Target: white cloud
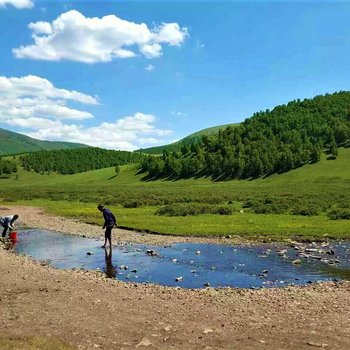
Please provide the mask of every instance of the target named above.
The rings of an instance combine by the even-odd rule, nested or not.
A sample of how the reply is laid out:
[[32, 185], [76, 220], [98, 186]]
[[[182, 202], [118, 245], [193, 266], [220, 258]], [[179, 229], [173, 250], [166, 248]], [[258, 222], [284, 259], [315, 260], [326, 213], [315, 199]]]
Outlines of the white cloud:
[[66, 105], [70, 102], [77, 102], [82, 104], [93, 105], [98, 104], [97, 98], [76, 91], [56, 88], [51, 82], [46, 79], [36, 76], [28, 75], [30, 76], [8, 78], [0, 75], [0, 121], [13, 125], [24, 126], [24, 119], [28, 123], [44, 119], [56, 120], [63, 119], [71, 120], [69, 119], [81, 120], [93, 118], [93, 115], [88, 112], [75, 109]]
[[150, 58], [149, 59], [158, 57], [162, 55], [162, 46], [156, 43], [154, 44], [149, 44], [143, 45], [140, 49], [140, 50], [144, 55], [146, 58]]
[[11, 5], [19, 9], [30, 8], [32, 8], [34, 5], [34, 1], [32, 0], [0, 0], [0, 7], [4, 7], [8, 5]]
[[145, 69], [145, 70], [149, 71], [153, 71], [155, 67], [151, 64], [150, 64], [146, 66]]
[[[87, 128], [81, 125], [71, 124], [65, 124], [60, 121], [53, 123], [46, 123], [42, 120], [33, 120], [33, 124], [39, 128], [36, 131], [25, 133], [29, 136], [40, 139], [66, 141], [82, 143], [94, 146], [111, 149], [126, 150], [131, 151], [139, 148], [143, 148], [153, 144], [162, 143], [161, 137], [167, 136], [171, 134], [170, 130], [157, 129], [154, 125], [156, 119], [153, 115], [140, 113], [134, 115], [121, 118], [112, 123], [104, 122], [97, 126]], [[23, 123], [17, 120], [17, 125]]]
[[57, 88], [47, 79], [29, 75], [30, 76], [6, 78], [0, 75], [0, 125], [6, 124], [22, 131], [29, 136], [40, 139], [54, 141], [71, 141], [105, 148], [125, 150], [132, 150], [163, 142], [162, 138], [172, 134], [170, 130], [157, 128], [155, 116], [138, 112], [131, 116], [126, 116], [111, 122], [101, 122], [96, 126], [87, 127], [83, 124], [85, 120], [95, 118], [90, 112], [69, 107], [69, 103], [80, 103], [84, 105], [98, 105], [98, 98], [76, 91]]
[[114, 15], [110, 15], [100, 18], [94, 17], [90, 19], [74, 9], [62, 14], [51, 23], [45, 22], [30, 23], [29, 28], [32, 32], [34, 44], [13, 49], [13, 52], [17, 58], [26, 58], [40, 60], [58, 61], [63, 59], [87, 63], [108, 62], [118, 58], [130, 58], [137, 55], [137, 50], [147, 58], [160, 57], [163, 53], [162, 45], [179, 46], [183, 43], [188, 35], [188, 30], [176, 23], [165, 23], [150, 30], [145, 23], [136, 23], [124, 20]]
[[166, 43], [172, 46], [178, 46], [183, 42], [185, 38], [188, 34], [188, 32], [187, 28], [183, 28], [181, 29], [179, 25], [176, 23], [163, 23], [162, 25], [157, 28], [157, 33], [154, 38], [155, 42], [162, 43]]
[[34, 36], [38, 34], [44, 34], [48, 35], [52, 34], [52, 31], [51, 26], [48, 22], [38, 21], [40, 22], [30, 23], [28, 27], [32, 30]]
[[95, 105], [98, 104], [97, 98], [73, 90], [71, 91], [54, 87], [52, 83], [46, 79], [32, 75], [21, 77], [14, 77], [8, 78], [0, 75], [0, 92], [2, 99], [11, 98], [19, 98], [22, 100], [27, 97], [32, 97], [44, 99], [54, 99], [69, 100], [79, 102], [85, 104]]

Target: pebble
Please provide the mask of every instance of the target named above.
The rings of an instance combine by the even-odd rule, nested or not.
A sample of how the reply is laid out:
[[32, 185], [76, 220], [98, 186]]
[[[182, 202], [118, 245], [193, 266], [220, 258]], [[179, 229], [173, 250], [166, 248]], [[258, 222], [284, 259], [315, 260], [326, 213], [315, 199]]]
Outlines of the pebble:
[[313, 342], [308, 341], [307, 344], [307, 345], [315, 347], [323, 348], [327, 348], [328, 346], [328, 344], [315, 343]]
[[146, 253], [147, 254], [151, 256], [157, 256], [158, 254], [153, 250], [147, 250]]
[[136, 345], [136, 348], [138, 348], [142, 346], [149, 347], [147, 346], [151, 346], [153, 345], [151, 341], [149, 339], [145, 338], [144, 338]]

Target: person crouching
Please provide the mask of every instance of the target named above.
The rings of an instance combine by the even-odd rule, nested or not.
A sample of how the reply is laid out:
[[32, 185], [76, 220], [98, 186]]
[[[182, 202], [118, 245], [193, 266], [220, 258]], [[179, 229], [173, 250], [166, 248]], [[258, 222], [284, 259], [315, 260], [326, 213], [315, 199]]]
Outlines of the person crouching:
[[14, 228], [14, 223], [18, 218], [19, 217], [16, 213], [15, 215], [11, 216], [0, 217], [0, 225], [3, 227], [2, 238], [5, 238], [6, 236], [7, 231], [12, 231]]

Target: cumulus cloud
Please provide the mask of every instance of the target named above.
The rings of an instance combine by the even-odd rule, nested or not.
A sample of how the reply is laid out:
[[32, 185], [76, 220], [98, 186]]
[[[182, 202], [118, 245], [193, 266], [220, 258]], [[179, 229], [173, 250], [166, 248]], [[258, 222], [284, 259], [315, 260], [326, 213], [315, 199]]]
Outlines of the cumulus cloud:
[[38, 123], [43, 123], [49, 119], [48, 126], [50, 121], [63, 120], [81, 120], [93, 118], [92, 114], [88, 112], [69, 107], [68, 103], [72, 102], [87, 105], [94, 105], [98, 104], [97, 98], [76, 91], [57, 88], [48, 80], [37, 76], [30, 75], [22, 77], [12, 77], [8, 78], [0, 75], [0, 121], [10, 125], [22, 127], [33, 128], [39, 127]]
[[138, 113], [117, 119], [112, 122], [100, 122], [95, 126], [85, 127], [84, 120], [95, 118], [90, 112], [69, 107], [70, 103], [79, 103], [86, 106], [98, 105], [97, 98], [77, 91], [57, 88], [49, 80], [36, 76], [29, 75], [22, 77], [8, 77], [0, 76], [0, 125], [6, 124], [34, 138], [53, 141], [71, 141], [106, 148], [124, 150], [131, 150], [162, 142], [162, 138], [170, 134], [170, 130], [156, 128], [156, 117], [150, 114]]
[[[104, 122], [96, 126], [90, 127], [84, 127], [83, 125], [71, 124], [65, 124], [60, 120], [53, 123], [47, 123], [41, 120], [33, 120], [33, 125], [39, 126], [36, 131], [25, 133], [29, 136], [39, 139], [67, 141], [87, 144], [93, 146], [105, 148], [131, 151], [136, 149], [163, 142], [161, 138], [171, 134], [170, 130], [159, 129], [155, 127], [156, 118], [152, 115], [138, 112], [132, 116], [128, 116], [118, 119], [113, 122]], [[16, 123], [22, 124], [17, 119]]]
[[31, 31], [34, 44], [13, 49], [14, 55], [18, 58], [26, 58], [38, 60], [47, 60], [52, 61], [69, 60], [87, 63], [108, 62], [118, 58], [123, 59], [134, 57], [139, 53], [150, 59], [161, 56], [163, 52], [163, 45], [179, 46], [183, 43], [188, 35], [187, 27], [181, 27], [176, 23], [164, 23], [151, 29], [144, 23], [136, 23], [124, 20], [114, 15], [110, 15], [100, 18], [94, 17], [90, 19], [74, 9], [62, 14], [51, 23], [47, 22], [38, 22], [30, 23], [28, 27]]
[[34, 5], [34, 1], [32, 0], [0, 0], [0, 8], [9, 5], [11, 5], [19, 9], [30, 8], [32, 8]]

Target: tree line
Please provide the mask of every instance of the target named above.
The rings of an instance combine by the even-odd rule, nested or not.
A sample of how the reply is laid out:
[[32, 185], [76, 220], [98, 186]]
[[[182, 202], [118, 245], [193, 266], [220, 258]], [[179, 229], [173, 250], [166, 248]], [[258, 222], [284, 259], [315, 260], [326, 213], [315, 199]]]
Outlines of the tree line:
[[107, 150], [93, 147], [87, 148], [71, 149], [63, 150], [41, 151], [29, 153], [20, 157], [21, 164], [25, 170], [32, 171], [43, 174], [48, 173], [73, 174], [97, 169], [134, 163], [138, 163], [143, 159], [144, 155], [132, 152]]
[[350, 92], [340, 92], [332, 94], [328, 94], [310, 99], [292, 101], [285, 105], [280, 105], [271, 110], [257, 112], [252, 117], [247, 119], [237, 127], [229, 127], [219, 131], [218, 135], [203, 136], [199, 142], [189, 145], [184, 144], [179, 152], [163, 152], [162, 156], [149, 156], [142, 161], [141, 171], [147, 173], [150, 178], [168, 177], [173, 178], [181, 178], [195, 176], [211, 176], [218, 179], [238, 178], [255, 178], [276, 173], [282, 173], [309, 163], [319, 162], [322, 152], [328, 153], [331, 158], [336, 158], [339, 146], [350, 147]]
[[18, 172], [17, 171], [17, 164], [14, 162], [10, 160], [0, 158], [0, 176], [4, 174], [9, 174]]

